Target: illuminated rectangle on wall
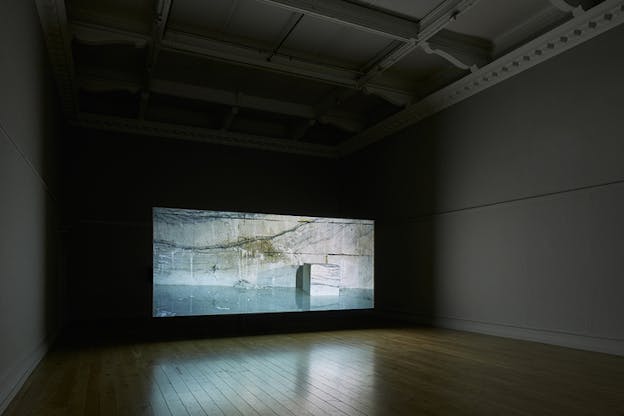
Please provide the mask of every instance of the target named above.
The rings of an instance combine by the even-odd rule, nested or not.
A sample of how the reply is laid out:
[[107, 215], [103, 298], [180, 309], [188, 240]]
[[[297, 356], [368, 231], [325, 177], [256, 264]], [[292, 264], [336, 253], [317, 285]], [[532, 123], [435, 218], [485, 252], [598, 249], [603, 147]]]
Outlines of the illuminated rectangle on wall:
[[153, 208], [153, 313], [155, 317], [327, 310], [368, 309], [373, 307], [374, 270], [374, 220], [328, 218], [284, 215], [162, 208]]

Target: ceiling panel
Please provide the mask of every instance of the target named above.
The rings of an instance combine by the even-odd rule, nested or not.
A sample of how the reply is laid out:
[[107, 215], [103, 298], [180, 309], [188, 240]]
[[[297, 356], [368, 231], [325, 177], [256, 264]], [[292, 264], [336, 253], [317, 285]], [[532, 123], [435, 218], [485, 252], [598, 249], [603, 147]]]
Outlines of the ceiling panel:
[[294, 22], [293, 17], [294, 13], [280, 8], [276, 8], [253, 0], [174, 0], [168, 28], [211, 38], [233, 40], [242, 44], [257, 46], [271, 49], [277, 45], [283, 36]]
[[70, 16], [75, 20], [79, 20], [100, 25], [108, 26], [132, 32], [147, 34], [151, 32], [152, 22], [152, 17], [155, 5], [153, 0], [108, 0], [104, 1], [98, 0], [67, 0], [66, 3]]
[[442, 3], [442, 0], [359, 0], [358, 3], [375, 8], [396, 14], [410, 19], [419, 20], [438, 5]]
[[304, 16], [292, 32], [283, 46], [284, 50], [295, 54], [301, 52], [308, 56], [317, 57], [320, 62], [325, 62], [351, 69], [360, 69], [368, 63], [382, 50], [388, 47], [392, 40], [384, 37], [359, 30], [343, 25], [309, 16]]
[[262, 71], [252, 68], [213, 61], [200, 57], [166, 52], [162, 52], [159, 60], [159, 64], [154, 74], [155, 78], [165, 79], [223, 90], [228, 90], [256, 96], [271, 97], [289, 102], [312, 105], [319, 101], [334, 88], [333, 86], [277, 73]]
[[122, 81], [126, 81], [141, 82], [144, 76], [145, 71], [146, 53], [146, 49], [122, 45], [100, 45], [96, 46], [83, 44], [79, 42], [74, 42], [73, 47], [74, 57], [75, 55], [76, 72], [81, 75], [105, 77], [113, 80]]
[[145, 117], [148, 120], [188, 125], [213, 129], [217, 129], [221, 128], [229, 108], [203, 101], [186, 99], [158, 94], [152, 94], [150, 100], [149, 106]]
[[275, 46], [280, 42], [282, 38], [293, 24], [293, 13], [287, 10], [270, 6], [266, 4], [252, 0], [238, 0], [238, 6], [229, 23], [224, 33], [243, 38], [250, 39], [265, 44]]
[[305, 141], [312, 143], [318, 144], [329, 145], [335, 145], [339, 143], [348, 137], [348, 134], [333, 126], [329, 124], [318, 123], [313, 126], [309, 128], [305, 137]]
[[81, 111], [89, 113], [131, 118], [137, 117], [139, 110], [139, 95], [130, 93], [126, 91], [117, 91], [95, 92], [79, 90], [80, 104]]
[[399, 110], [399, 108], [390, 104], [384, 100], [372, 94], [365, 94], [359, 93], [353, 95], [336, 107], [336, 110], [354, 114], [359, 114], [362, 121], [365, 125], [367, 127], [374, 124]]
[[549, 0], [508, 0], [504, 1], [496, 0], [480, 0], [477, 4], [463, 14], [455, 21], [450, 23], [446, 28], [450, 30], [469, 35], [484, 38], [493, 41], [506, 32], [526, 22], [545, 9], [553, 8], [550, 4]]
[[280, 138], [288, 138], [297, 120], [290, 117], [280, 117], [274, 114], [264, 112], [255, 110], [245, 109], [241, 109], [233, 121], [230, 130], [249, 134]]
[[236, 1], [228, 0], [212, 0], [208, 1], [198, 0], [175, 0], [172, 4], [168, 22], [168, 28], [199, 34], [214, 33], [219, 33], [224, 31], [229, 21], [230, 15], [235, 12], [238, 4]]
[[437, 55], [433, 54], [428, 54], [421, 49], [417, 48], [394, 65], [388, 70], [386, 75], [408, 80], [418, 79], [435, 72], [443, 70], [450, 65], [449, 62]]

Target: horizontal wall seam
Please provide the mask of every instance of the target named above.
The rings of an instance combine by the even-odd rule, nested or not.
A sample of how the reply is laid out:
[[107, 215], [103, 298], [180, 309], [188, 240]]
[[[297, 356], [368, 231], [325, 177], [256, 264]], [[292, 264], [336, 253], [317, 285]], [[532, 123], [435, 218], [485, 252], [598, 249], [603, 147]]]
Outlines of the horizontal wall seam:
[[439, 216], [466, 211], [491, 207], [525, 201], [549, 197], [559, 195], [612, 186], [624, 184], [624, 179], [623, 179], [613, 181], [567, 189], [522, 197], [499, 201], [495, 202], [476, 205], [454, 209], [429, 213], [411, 217], [397, 217], [393, 218], [389, 217], [386, 219], [397, 219], [414, 221], [432, 217]]
[[487, 325], [492, 325], [511, 328], [542, 332], [546, 332], [555, 334], [568, 335], [587, 338], [621, 342], [624, 342], [624, 338], [619, 338], [588, 334], [579, 332], [573, 332], [554, 329], [543, 328], [510, 324], [493, 321], [485, 321], [470, 319], [448, 316], [440, 315], [436, 315], [431, 318], [434, 319], [443, 319], [461, 321]]
[[385, 315], [391, 318], [408, 318], [419, 322], [423, 324], [431, 325], [436, 319], [442, 319], [460, 321], [486, 325], [488, 325], [533, 331], [540, 332], [544, 332], [563, 335], [567, 335], [592, 339], [598, 339], [608, 341], [624, 342], [624, 338], [619, 338], [596, 335], [592, 335], [579, 332], [575, 332], [544, 328], [518, 325], [493, 321], [486, 321], [463, 318], [441, 315], [431, 315], [405, 312], [400, 310], [390, 309], [386, 309], [379, 312], [383, 315]]
[[24, 152], [20, 148], [16, 142], [7, 131], [4, 127], [2, 122], [0, 119], [0, 130], [23, 160], [28, 166], [33, 173], [38, 179], [41, 183], [45, 191], [54, 203], [58, 203], [56, 196], [52, 193], [47, 183]]
[[532, 331], [538, 333], [567, 336], [571, 336], [581, 338], [585, 338], [589, 340], [597, 340], [617, 342], [619, 343], [624, 342], [624, 338], [617, 338], [598, 335], [591, 335], [578, 332], [574, 332], [519, 325], [508, 324], [491, 321], [486, 321], [446, 316], [442, 315], [430, 315], [406, 312], [397, 310], [385, 310], [380, 312], [381, 315], [391, 319], [403, 319], [423, 325], [434, 327], [445, 327], [439, 325], [440, 320], [453, 321], [459, 321], [481, 325], [506, 328], [519, 330]]

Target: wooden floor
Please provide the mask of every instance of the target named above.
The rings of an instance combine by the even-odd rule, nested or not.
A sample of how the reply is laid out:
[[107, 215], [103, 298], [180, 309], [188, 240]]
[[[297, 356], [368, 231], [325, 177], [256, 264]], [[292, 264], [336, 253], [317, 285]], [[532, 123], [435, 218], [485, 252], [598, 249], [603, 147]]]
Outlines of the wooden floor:
[[399, 329], [360, 330], [166, 342], [63, 348], [49, 354], [33, 374], [7, 411], [6, 415], [259, 415], [525, 415], [624, 415], [624, 358], [526, 342], [446, 330], [405, 328]]

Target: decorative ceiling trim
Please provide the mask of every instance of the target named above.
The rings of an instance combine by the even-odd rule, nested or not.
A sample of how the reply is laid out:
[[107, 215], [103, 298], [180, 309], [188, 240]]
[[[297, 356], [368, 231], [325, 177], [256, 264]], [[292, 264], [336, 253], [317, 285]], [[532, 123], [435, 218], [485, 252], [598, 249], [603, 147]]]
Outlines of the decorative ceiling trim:
[[584, 11], [582, 5], [573, 5], [568, 2], [568, 0], [550, 0], [550, 3], [555, 7], [562, 11], [567, 13], [571, 13], [575, 16], [581, 15]]
[[[460, 66], [452, 60], [458, 61], [463, 65], [459, 67], [463, 69], [468, 69], [474, 66], [479, 67], [483, 66], [492, 61], [493, 43], [487, 40], [473, 36], [460, 34], [444, 29], [431, 38], [422, 46], [423, 50], [431, 49], [432, 53], [436, 53], [455, 65]], [[448, 57], [443, 56], [445, 53]]]
[[333, 158], [338, 156], [337, 149], [331, 146], [319, 145], [284, 139], [273, 138], [233, 132], [222, 130], [217, 130], [165, 123], [123, 118], [81, 113], [68, 122], [71, 126], [108, 131], [175, 139], [249, 148], [318, 157]]
[[36, 0], [36, 4], [52, 68], [61, 98], [63, 112], [66, 116], [70, 117], [77, 112], [77, 91], [75, 82], [73, 61], [71, 49], [71, 35], [68, 28], [67, 15], [64, 0]]
[[349, 139], [340, 146], [340, 153], [344, 155], [352, 153], [397, 132], [446, 108], [527, 70], [593, 38], [598, 35], [624, 23], [624, 0], [607, 0], [584, 13], [577, 16], [558, 27], [503, 56], [477, 71], [430, 95], [422, 100], [391, 116], [379, 123]]
[[463, 13], [469, 9], [479, 1], [477, 0], [444, 0], [435, 8], [420, 20], [417, 36], [415, 38], [409, 39], [372, 65], [366, 65], [370, 68], [358, 80], [357, 85], [358, 89], [362, 88], [367, 84], [410, 54], [417, 48], [421, 46], [426, 45], [428, 40], [444, 29], [447, 25], [455, 20]]
[[476, 64], [465, 62], [463, 60], [444, 50], [435, 46], [436, 45], [432, 46], [429, 42], [424, 42], [420, 47], [428, 54], [433, 54], [437, 55], [441, 57], [460, 69], [474, 71], [478, 70], [478, 66]]

